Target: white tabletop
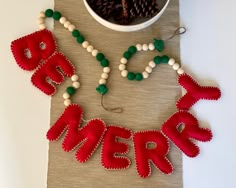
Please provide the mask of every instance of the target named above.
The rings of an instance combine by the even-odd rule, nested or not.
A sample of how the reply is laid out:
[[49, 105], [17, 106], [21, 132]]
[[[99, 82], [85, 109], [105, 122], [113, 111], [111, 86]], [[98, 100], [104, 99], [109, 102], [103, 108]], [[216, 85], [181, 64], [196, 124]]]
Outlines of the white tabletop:
[[[184, 156], [183, 161], [184, 188], [232, 188], [236, 187], [234, 171], [236, 167], [236, 137], [234, 134], [236, 130], [235, 124], [236, 120], [235, 110], [236, 106], [236, 89], [234, 81], [236, 80], [236, 60], [234, 60], [236, 36], [236, 26], [235, 22], [236, 16], [236, 0], [230, 0], [226, 1], [218, 0], [199, 1], [180, 0], [180, 13], [182, 25], [187, 26], [188, 32], [181, 37], [181, 59], [185, 69], [198, 80], [202, 85], [206, 84], [218, 86], [222, 89], [222, 97], [218, 102], [206, 101], [199, 102], [192, 110], [199, 120], [202, 126], [206, 126], [211, 128], [215, 137], [210, 143], [198, 143], [201, 149], [201, 153], [197, 158], [191, 159]], [[0, 0], [1, 33], [0, 48], [0, 79], [1, 91], [0, 96], [1, 100], [0, 105], [0, 188], [46, 188], [48, 153], [48, 143], [44, 136], [49, 127], [50, 103], [50, 98], [33, 89], [30, 80], [31, 73], [22, 71], [17, 67], [10, 51], [10, 42], [15, 39], [34, 31], [37, 27], [35, 20], [37, 15], [40, 11], [53, 6], [51, 1], [43, 0], [37, 1], [23, 0], [19, 1], [15, 0], [6, 1]]]

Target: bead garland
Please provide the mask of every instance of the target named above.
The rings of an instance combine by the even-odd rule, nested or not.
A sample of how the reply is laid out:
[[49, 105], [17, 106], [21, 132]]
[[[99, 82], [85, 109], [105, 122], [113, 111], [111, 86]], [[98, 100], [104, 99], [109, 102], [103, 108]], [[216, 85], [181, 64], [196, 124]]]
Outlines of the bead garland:
[[[174, 59], [173, 58], [169, 58], [167, 55], [159, 56], [155, 56], [148, 64], [145, 69], [146, 70], [141, 73], [138, 73], [130, 72], [126, 69], [126, 65], [128, 62], [128, 61], [136, 52], [141, 51], [148, 51], [148, 50], [152, 51], [156, 48], [154, 44], [152, 43], [148, 44], [138, 44], [135, 46], [130, 46], [128, 49], [128, 51], [124, 52], [123, 56], [120, 61], [119, 70], [121, 71], [121, 75], [122, 77], [126, 77], [129, 80], [134, 80], [141, 81], [141, 80], [149, 78], [149, 76], [152, 72], [156, 65], [161, 64], [161, 63], [166, 64], [168, 63], [173, 69], [177, 71], [178, 74], [182, 74], [185, 72], [184, 71], [180, 66], [180, 64], [176, 63]], [[160, 52], [163, 50], [157, 50]]]
[[[77, 104], [72, 104], [70, 97], [74, 95], [76, 91], [80, 86], [78, 75], [74, 74], [74, 68], [63, 54], [57, 51], [55, 40], [51, 32], [45, 29], [44, 19], [52, 16], [55, 20], [59, 20], [72, 34], [82, 46], [100, 62], [106, 64], [108, 61], [103, 54], [98, 52], [93, 46], [88, 43], [75, 27], [58, 12], [48, 9], [45, 13], [41, 12], [38, 20], [39, 26], [42, 30], [16, 40], [11, 43], [11, 49], [19, 67], [26, 71], [37, 69], [31, 78], [33, 84], [46, 94], [51, 95], [55, 93], [55, 87], [48, 80], [60, 85], [64, 80], [64, 76], [71, 77], [72, 85], [68, 87], [63, 95], [64, 100], [65, 110], [57, 121], [51, 127], [46, 134], [49, 141], [56, 141], [66, 132], [62, 145], [64, 151], [69, 152], [77, 148], [75, 156], [78, 161], [82, 163], [87, 162], [101, 142], [102, 143], [101, 154], [101, 164], [105, 169], [114, 170], [119, 170], [129, 168], [131, 161], [126, 155], [129, 151], [129, 145], [121, 141], [116, 138], [128, 140], [132, 138], [134, 150], [136, 168], [140, 177], [145, 178], [151, 175], [151, 163], [160, 170], [163, 174], [171, 174], [174, 169], [167, 156], [170, 148], [170, 141], [174, 144], [187, 156], [192, 158], [199, 155], [200, 149], [193, 140], [204, 142], [210, 141], [213, 135], [210, 129], [200, 127], [197, 119], [189, 112], [190, 108], [200, 100], [218, 100], [221, 96], [221, 92], [219, 88], [210, 86], [202, 86], [184, 71], [174, 59], [165, 55], [161, 56], [156, 56], [153, 60], [149, 62], [149, 68], [145, 68], [146, 76], [140, 73], [127, 73], [128, 78], [139, 80], [149, 76], [155, 66], [162, 63], [170, 65], [179, 74], [178, 79], [178, 84], [186, 90], [186, 94], [179, 99], [176, 104], [178, 111], [171, 116], [161, 125], [161, 129], [136, 131], [134, 132], [121, 126], [113, 125], [107, 125], [102, 119], [98, 118], [86, 121], [86, 124], [82, 126], [80, 120], [85, 121], [83, 118], [83, 109]], [[163, 49], [165, 43], [161, 40], [155, 39], [153, 44], [147, 44], [132, 46], [125, 52], [121, 62], [121, 69], [125, 70], [124, 67], [133, 54], [142, 50], [146, 51], [157, 49], [160, 53]], [[104, 66], [101, 79], [107, 80], [110, 70], [109, 66]], [[100, 82], [99, 91], [102, 95], [101, 100], [108, 89], [104, 82]], [[148, 148], [147, 145], [155, 143], [155, 148]], [[27, 56], [25, 49], [30, 53], [35, 59]], [[184, 125], [180, 132], [179, 125]], [[77, 146], [80, 146], [78, 150]]]
[[[64, 17], [63, 17], [61, 13], [57, 11], [53, 11], [52, 9], [47, 9], [45, 12], [43, 11], [39, 14], [37, 22], [39, 25], [39, 29], [42, 30], [46, 29], [45, 20], [47, 18], [52, 18], [60, 23], [67, 29], [71, 32], [73, 37], [77, 39], [75, 40], [80, 44], [81, 44], [84, 49], [94, 57], [95, 57], [98, 62], [100, 62], [100, 64], [103, 68], [103, 72], [101, 75], [101, 77], [98, 82], [99, 84], [97, 88], [96, 87], [97, 92], [101, 94], [102, 95], [106, 94], [108, 91], [108, 89], [106, 85], [109, 78], [109, 74], [111, 70], [109, 67], [109, 61], [105, 56], [104, 54], [100, 52], [92, 45], [87, 41], [86, 41], [84, 36], [80, 33], [80, 31], [76, 29], [75, 25], [74, 25]], [[67, 105], [70, 102], [66, 102]], [[67, 101], [70, 99], [66, 99]]]

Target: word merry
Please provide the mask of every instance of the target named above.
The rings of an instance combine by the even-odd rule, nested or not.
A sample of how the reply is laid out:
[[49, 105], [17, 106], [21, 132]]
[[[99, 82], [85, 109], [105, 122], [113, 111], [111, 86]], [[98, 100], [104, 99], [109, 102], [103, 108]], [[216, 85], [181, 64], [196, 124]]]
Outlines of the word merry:
[[[102, 142], [101, 156], [101, 163], [104, 168], [109, 169], [125, 169], [129, 167], [131, 163], [130, 159], [123, 155], [128, 153], [129, 147], [126, 143], [118, 141], [118, 138], [127, 140], [133, 138], [134, 145], [136, 166], [138, 174], [143, 178], [147, 177], [151, 174], [150, 161], [162, 172], [165, 174], [170, 174], [174, 171], [171, 162], [166, 158], [169, 150], [169, 145], [168, 138], [185, 154], [190, 157], [196, 157], [200, 151], [199, 147], [190, 140], [193, 139], [203, 142], [210, 141], [212, 138], [212, 132], [208, 129], [200, 128], [197, 120], [191, 113], [184, 111], [180, 111], [171, 116], [161, 127], [161, 131], [155, 130], [138, 131], [133, 134], [131, 130], [120, 126], [112, 125], [106, 126], [104, 122], [100, 119], [92, 119], [84, 126], [80, 128], [81, 121], [83, 114], [82, 108], [79, 105], [73, 104], [66, 108], [64, 112], [54, 125], [49, 130], [47, 134], [47, 139], [51, 141], [55, 141], [62, 137], [62, 134], [67, 131], [66, 135], [63, 141], [62, 146], [64, 151], [69, 152], [78, 147], [76, 154], [75, 154], [78, 161], [82, 163], [86, 162], [90, 158], [101, 142]], [[156, 144], [154, 148], [148, 148], [147, 146], [152, 143]], [[179, 132], [179, 125], [184, 124], [183, 130]]]

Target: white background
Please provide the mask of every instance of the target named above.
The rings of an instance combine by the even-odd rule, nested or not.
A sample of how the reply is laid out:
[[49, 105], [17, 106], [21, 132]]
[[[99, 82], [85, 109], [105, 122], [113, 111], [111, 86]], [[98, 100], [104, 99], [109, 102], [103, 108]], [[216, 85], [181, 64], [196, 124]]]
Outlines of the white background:
[[[222, 98], [216, 102], [209, 102], [209, 101], [198, 103], [193, 110], [203, 126], [210, 126], [214, 134], [214, 139], [209, 143], [199, 143], [201, 150], [201, 155], [194, 159], [190, 159], [185, 156], [183, 161], [184, 179], [184, 188], [232, 188], [236, 187], [235, 176], [234, 172], [236, 167], [236, 138], [235, 134], [236, 130], [236, 116], [235, 112], [236, 106], [236, 89], [235, 85], [236, 75], [235, 45], [236, 41], [236, 0], [180, 0], [181, 9], [180, 13], [182, 25], [187, 26], [188, 32], [181, 37], [181, 55], [182, 63], [187, 71], [196, 77], [201, 84], [210, 84], [219, 86], [222, 91]], [[37, 28], [35, 20], [37, 15], [40, 11], [53, 6], [53, 2], [46, 0], [12, 0], [6, 1], [0, 0], [1, 33], [0, 42], [0, 84], [1, 88], [0, 99], [0, 188], [46, 188], [47, 167], [48, 153], [48, 144], [45, 138], [45, 133], [49, 127], [50, 98], [36, 91], [30, 83], [30, 79], [31, 73], [19, 69], [12, 56], [9, 45], [11, 41], [36, 30]]]

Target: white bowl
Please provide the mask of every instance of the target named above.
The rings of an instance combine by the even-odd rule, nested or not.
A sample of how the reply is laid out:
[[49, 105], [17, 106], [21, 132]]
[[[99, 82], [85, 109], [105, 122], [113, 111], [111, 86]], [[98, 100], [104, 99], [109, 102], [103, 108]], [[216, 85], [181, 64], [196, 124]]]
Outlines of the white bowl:
[[170, 0], [166, 0], [162, 6], [160, 12], [153, 17], [147, 20], [142, 23], [140, 23], [133, 25], [121, 25], [110, 22], [104, 19], [94, 12], [87, 2], [86, 0], [83, 0], [86, 8], [87, 8], [88, 11], [92, 16], [95, 20], [104, 26], [113, 30], [124, 32], [130, 32], [140, 30], [145, 28], [149, 26], [158, 20], [164, 12], [168, 5]]

